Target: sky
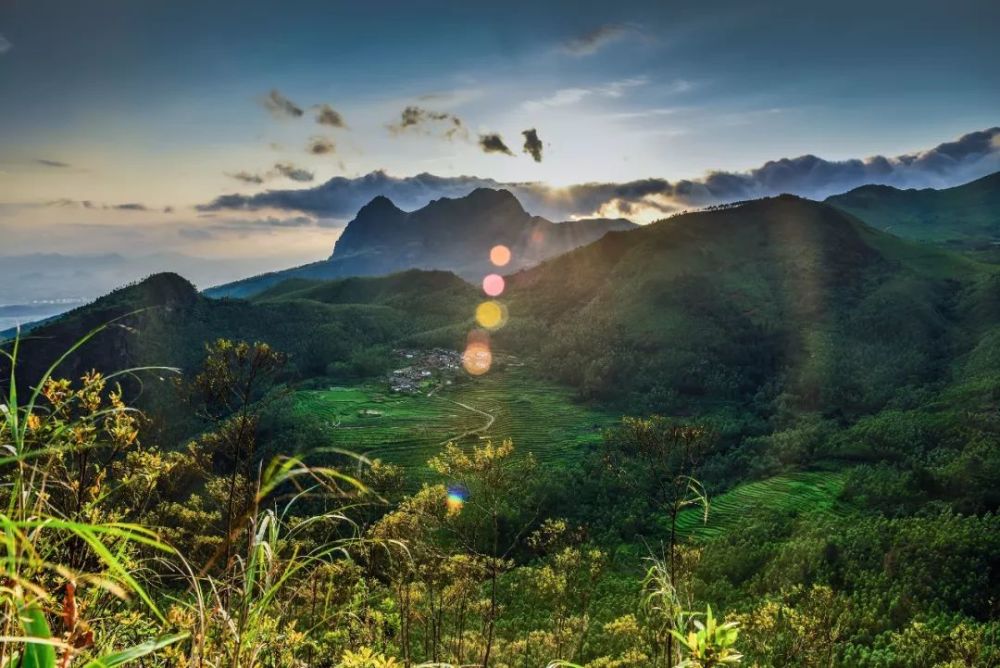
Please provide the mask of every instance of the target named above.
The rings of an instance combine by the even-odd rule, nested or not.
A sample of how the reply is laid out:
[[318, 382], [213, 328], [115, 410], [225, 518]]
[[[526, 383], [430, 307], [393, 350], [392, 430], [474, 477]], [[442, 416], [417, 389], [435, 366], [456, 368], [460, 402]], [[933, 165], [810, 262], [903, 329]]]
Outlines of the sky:
[[254, 272], [327, 257], [345, 222], [370, 198], [383, 193], [407, 209], [441, 196], [460, 196], [476, 186], [509, 187], [531, 212], [559, 220], [596, 215], [623, 216], [645, 223], [682, 209], [786, 191], [817, 198], [873, 181], [906, 187], [948, 187], [1000, 169], [1000, 3], [985, 0], [807, 3], [797, 2], [410, 2], [114, 0], [0, 0], [0, 254], [178, 252], [205, 258], [244, 258]]

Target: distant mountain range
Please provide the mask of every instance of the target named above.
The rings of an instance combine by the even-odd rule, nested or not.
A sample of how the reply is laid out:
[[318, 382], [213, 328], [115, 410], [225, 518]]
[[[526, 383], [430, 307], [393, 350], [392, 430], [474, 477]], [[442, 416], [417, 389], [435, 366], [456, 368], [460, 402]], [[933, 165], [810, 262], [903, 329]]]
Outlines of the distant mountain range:
[[[608, 232], [634, 229], [638, 226], [626, 219], [588, 219], [554, 223], [544, 218], [530, 215], [510, 191], [480, 188], [461, 198], [440, 198], [413, 212], [403, 211], [385, 197], [379, 196], [364, 206], [347, 226], [328, 260], [257, 276], [206, 290], [206, 295], [213, 297], [250, 297], [288, 278], [329, 279], [350, 276], [384, 275], [409, 269], [448, 270], [474, 283], [492, 271], [510, 272], [535, 265], [543, 260], [597, 240]], [[490, 249], [496, 245], [505, 245], [511, 250], [511, 262], [503, 268], [494, 267], [489, 260]]]
[[963, 185], [942, 190], [926, 189], [902, 189], [881, 185], [868, 185], [828, 198], [827, 202], [862, 219], [870, 225], [904, 238], [935, 243], [957, 249], [975, 249], [1000, 243], [1000, 172]]

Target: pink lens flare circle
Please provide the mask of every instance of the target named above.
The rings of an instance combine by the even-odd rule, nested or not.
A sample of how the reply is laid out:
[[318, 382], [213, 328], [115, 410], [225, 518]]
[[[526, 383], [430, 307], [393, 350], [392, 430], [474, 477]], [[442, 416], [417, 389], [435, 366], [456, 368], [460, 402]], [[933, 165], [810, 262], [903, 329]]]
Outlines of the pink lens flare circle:
[[496, 297], [502, 294], [505, 288], [505, 282], [502, 276], [495, 274], [489, 274], [483, 280], [482, 287], [485, 294], [492, 297]]

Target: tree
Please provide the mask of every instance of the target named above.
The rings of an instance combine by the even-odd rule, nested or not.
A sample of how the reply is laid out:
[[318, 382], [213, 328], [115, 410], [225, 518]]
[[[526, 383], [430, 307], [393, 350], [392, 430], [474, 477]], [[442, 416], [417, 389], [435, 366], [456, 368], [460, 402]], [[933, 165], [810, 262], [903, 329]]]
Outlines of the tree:
[[189, 394], [199, 413], [211, 426], [211, 430], [201, 438], [202, 444], [216, 454], [229, 475], [223, 501], [225, 508], [223, 513], [224, 535], [223, 540], [224, 564], [228, 566], [233, 556], [233, 543], [248, 516], [255, 513], [255, 470], [260, 464], [256, 457], [258, 428], [266, 394], [273, 384], [276, 376], [286, 363], [286, 357], [265, 343], [234, 342], [225, 338], [206, 345], [206, 356], [199, 372], [190, 383]]
[[489, 589], [489, 596], [484, 627], [484, 646], [481, 664], [489, 665], [500, 607], [498, 592], [498, 576], [513, 565], [510, 556], [537, 517], [538, 505], [532, 503], [535, 460], [531, 454], [515, 458], [513, 441], [504, 440], [499, 446], [489, 441], [467, 453], [453, 443], [449, 443], [442, 454], [428, 462], [431, 468], [447, 479], [452, 502], [451, 511], [446, 518], [446, 526], [464, 551], [480, 559], [484, 565]]
[[[708, 496], [694, 475], [713, 441], [713, 434], [705, 428], [695, 425], [679, 424], [659, 416], [648, 418], [623, 418], [621, 426], [607, 434], [604, 443], [604, 463], [608, 471], [634, 494], [648, 494], [656, 510], [667, 513], [670, 527], [666, 550], [665, 583], [674, 594], [678, 590], [677, 521], [681, 510], [692, 505], [702, 505], [706, 520], [708, 511]], [[668, 667], [672, 665], [674, 654], [674, 635], [669, 633], [666, 638], [665, 658]], [[677, 614], [669, 614], [665, 616], [672, 623]]]

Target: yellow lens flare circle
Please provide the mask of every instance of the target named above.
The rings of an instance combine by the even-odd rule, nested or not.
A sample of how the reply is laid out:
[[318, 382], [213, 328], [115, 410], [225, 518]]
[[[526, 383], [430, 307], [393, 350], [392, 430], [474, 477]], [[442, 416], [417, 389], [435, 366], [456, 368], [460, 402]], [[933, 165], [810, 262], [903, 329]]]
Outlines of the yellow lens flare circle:
[[507, 265], [511, 259], [511, 251], [506, 245], [495, 245], [490, 252], [490, 260], [495, 266], [502, 267]]
[[474, 376], [482, 375], [489, 371], [492, 364], [492, 354], [488, 346], [483, 343], [470, 343], [463, 354], [462, 358], [463, 366], [468, 373]]
[[496, 330], [505, 324], [506, 320], [506, 311], [502, 305], [498, 302], [492, 300], [483, 302], [477, 307], [475, 315], [476, 322], [482, 327], [488, 330]]

